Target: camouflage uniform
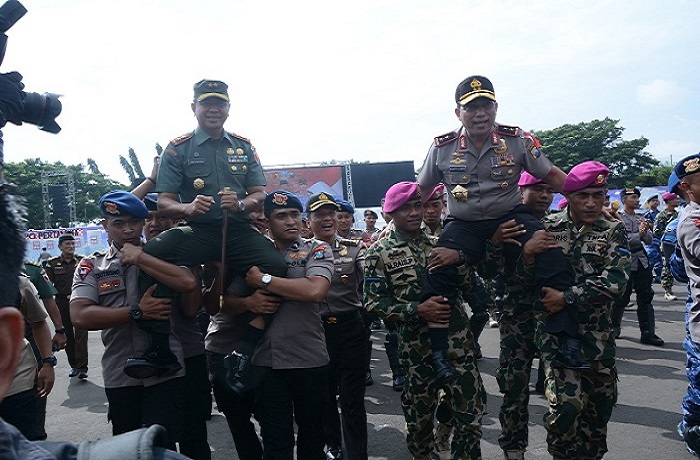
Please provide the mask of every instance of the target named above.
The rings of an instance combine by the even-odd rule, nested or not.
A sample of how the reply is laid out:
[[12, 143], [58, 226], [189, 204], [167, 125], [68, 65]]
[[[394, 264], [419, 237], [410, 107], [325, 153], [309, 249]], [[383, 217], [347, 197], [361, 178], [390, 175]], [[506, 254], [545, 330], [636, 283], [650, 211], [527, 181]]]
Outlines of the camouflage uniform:
[[669, 212], [666, 208], [655, 217], [653, 228], [653, 239], [661, 241], [663, 260], [663, 267], [661, 273], [661, 285], [666, 292], [670, 292], [674, 284], [674, 280], [669, 269], [669, 264], [670, 252], [676, 248], [671, 247], [669, 251], [665, 250], [662, 238], [665, 230], [669, 222], [670, 222], [678, 217], [678, 213], [677, 208]]
[[[401, 365], [406, 371], [406, 384], [403, 390], [401, 401], [407, 425], [407, 447], [415, 459], [428, 459], [434, 447], [434, 414], [436, 409], [438, 389], [435, 382], [435, 374], [431, 366], [431, 351], [427, 323], [416, 314], [429, 253], [436, 241], [422, 232], [419, 239], [408, 241], [394, 228], [383, 238], [372, 245], [366, 255], [364, 294], [366, 307], [385, 319], [396, 321], [399, 334], [399, 346]], [[485, 403], [485, 393], [473, 352], [473, 338], [469, 327], [467, 310], [452, 308], [449, 330], [449, 343], [448, 356], [458, 374], [457, 380], [448, 386], [452, 401], [454, 435], [452, 443], [452, 458], [457, 459], [467, 458], [480, 459], [481, 422]]]
[[[536, 309], [536, 341], [544, 359], [546, 376], [545, 393], [549, 403], [549, 412], [543, 416], [548, 433], [548, 449], [555, 459], [601, 459], [607, 450], [607, 424], [617, 400], [617, 371], [615, 367], [615, 340], [612, 333], [611, 317], [613, 300], [624, 292], [630, 271], [630, 254], [625, 226], [620, 222], [612, 222], [601, 219], [578, 230], [565, 210], [544, 217], [543, 222], [546, 229], [553, 234], [567, 256], [576, 274], [576, 283], [572, 288], [577, 297], [577, 314], [584, 358], [595, 371], [591, 373], [581, 373], [567, 369], [553, 369], [550, 362], [557, 353], [557, 337], [545, 332], [544, 327], [547, 314], [538, 302]], [[518, 265], [518, 277], [525, 273], [531, 278], [534, 266]]]

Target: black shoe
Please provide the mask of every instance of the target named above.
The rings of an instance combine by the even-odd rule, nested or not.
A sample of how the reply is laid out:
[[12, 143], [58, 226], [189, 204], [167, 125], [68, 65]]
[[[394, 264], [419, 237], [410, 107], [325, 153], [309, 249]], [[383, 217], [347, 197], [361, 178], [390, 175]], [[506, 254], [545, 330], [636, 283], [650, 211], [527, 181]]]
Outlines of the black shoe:
[[655, 334], [651, 332], [645, 332], [641, 334], [640, 343], [645, 344], [661, 347], [665, 344], [664, 340], [663, 340]]
[[71, 368], [68, 374], [69, 377], [71, 378], [77, 376], [79, 372], [78, 369], [74, 368]]
[[446, 349], [441, 351], [436, 351], [431, 353], [432, 362], [432, 366], [436, 376], [436, 383], [440, 386], [444, 386], [456, 380], [457, 374], [454, 368], [449, 361], [447, 357], [447, 353]]
[[559, 368], [570, 369], [578, 371], [592, 371], [593, 369], [588, 362], [583, 359], [582, 350], [582, 345], [581, 340], [573, 337], [567, 334], [563, 334], [559, 336], [559, 353], [557, 359], [552, 360], [552, 367]]
[[252, 356], [235, 351], [228, 355], [224, 359], [224, 367], [228, 370], [225, 379], [228, 386], [235, 392], [240, 395], [242, 395], [249, 389], [246, 385], [249, 368], [252, 360]]
[[544, 382], [542, 382], [538, 380], [535, 384], [534, 391], [538, 394], [543, 394], [545, 393]]
[[86, 370], [82, 370], [84, 371], [80, 371], [77, 376], [79, 380], [84, 380], [88, 378], [88, 374]]
[[392, 389], [395, 391], [399, 392], [403, 391], [403, 390], [405, 383], [405, 375], [401, 374], [397, 374], [393, 376], [392, 381]]
[[619, 326], [613, 326], [613, 336], [616, 340], [617, 339], [620, 337], [621, 333], [621, 327]]
[[382, 321], [380, 320], [376, 320], [371, 322], [371, 329], [375, 330], [379, 330], [382, 329]]
[[[136, 379], [143, 379], [153, 377], [159, 377], [170, 372], [175, 372], [183, 368], [171, 350], [154, 346], [148, 350], [142, 358], [128, 358], [123, 371], [129, 376]], [[88, 374], [85, 371], [85, 379]]]
[[686, 446], [688, 450], [692, 450], [695, 455], [698, 455], [697, 452], [700, 452], [700, 426], [697, 425], [693, 426], [689, 426], [683, 423], [679, 426], [679, 430], [685, 442]]
[[373, 385], [373, 378], [371, 372], [372, 371], [367, 371], [365, 381], [365, 386], [369, 386]]
[[326, 460], [341, 460], [345, 458], [343, 454], [343, 452], [341, 448], [337, 446], [329, 446], [326, 451]]

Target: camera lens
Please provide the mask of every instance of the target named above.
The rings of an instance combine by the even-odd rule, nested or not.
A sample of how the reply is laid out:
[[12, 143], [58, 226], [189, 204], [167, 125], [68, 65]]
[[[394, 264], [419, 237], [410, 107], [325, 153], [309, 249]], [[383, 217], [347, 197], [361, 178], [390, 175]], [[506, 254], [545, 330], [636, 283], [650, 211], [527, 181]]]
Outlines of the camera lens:
[[25, 95], [24, 106], [21, 115], [22, 121], [36, 125], [42, 130], [52, 133], [58, 133], [61, 129], [54, 119], [61, 113], [62, 106], [59, 100], [59, 95], [52, 93], [45, 93], [41, 94], [33, 92], [27, 92]]

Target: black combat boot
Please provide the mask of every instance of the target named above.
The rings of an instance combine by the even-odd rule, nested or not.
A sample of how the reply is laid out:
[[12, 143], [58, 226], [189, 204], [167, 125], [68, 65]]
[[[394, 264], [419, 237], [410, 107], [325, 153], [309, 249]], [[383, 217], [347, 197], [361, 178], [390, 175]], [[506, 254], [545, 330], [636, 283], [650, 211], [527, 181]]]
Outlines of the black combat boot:
[[557, 358], [552, 361], [552, 367], [559, 368], [570, 369], [584, 372], [593, 370], [589, 363], [584, 360], [582, 353], [582, 344], [581, 340], [566, 333], [558, 334], [559, 350]]
[[239, 395], [243, 395], [249, 388], [247, 384], [248, 380], [248, 372], [252, 359], [251, 355], [238, 352], [234, 350], [231, 354], [227, 355], [224, 359], [224, 366], [227, 370], [225, 378], [227, 384], [233, 391]]
[[153, 377], [159, 377], [171, 372], [176, 372], [182, 368], [177, 358], [172, 352], [169, 347], [165, 348], [157, 345], [152, 345], [146, 352], [143, 357], [128, 359], [124, 368], [124, 372], [129, 376], [136, 379], [143, 379]]
[[431, 355], [432, 362], [432, 366], [436, 376], [436, 383], [440, 386], [444, 386], [455, 381], [457, 377], [457, 374], [454, 368], [447, 358], [447, 350], [433, 351]]
[[401, 370], [395, 374], [393, 374], [392, 383], [392, 389], [395, 391], [399, 392], [403, 391], [403, 390], [405, 383], [405, 374], [403, 370]]
[[664, 340], [663, 340], [655, 334], [655, 317], [653, 307], [652, 305], [649, 305], [647, 309], [646, 316], [646, 321], [640, 321], [640, 328], [641, 332], [640, 343], [645, 344], [661, 347], [665, 344]]

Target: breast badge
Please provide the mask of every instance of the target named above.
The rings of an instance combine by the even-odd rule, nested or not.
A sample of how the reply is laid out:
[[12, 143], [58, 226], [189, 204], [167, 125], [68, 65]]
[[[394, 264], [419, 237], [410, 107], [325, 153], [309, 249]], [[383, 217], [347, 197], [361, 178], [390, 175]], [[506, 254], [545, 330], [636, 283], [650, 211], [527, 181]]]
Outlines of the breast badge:
[[193, 185], [194, 189], [198, 190], [202, 190], [203, 189], [205, 184], [204, 180], [200, 178], [196, 178], [195, 180], [194, 178]]
[[502, 138], [500, 138], [500, 142], [499, 146], [495, 147], [494, 149], [497, 154], [504, 154], [506, 151], [507, 153], [507, 146], [505, 140]]
[[468, 197], [468, 190], [460, 185], [457, 185], [457, 186], [453, 188], [451, 192], [455, 199], [459, 202], [466, 202]]

